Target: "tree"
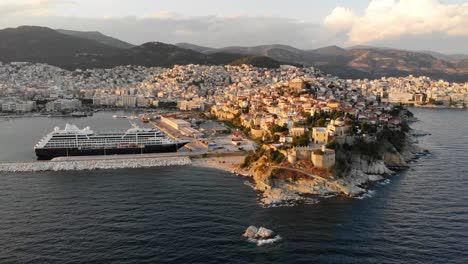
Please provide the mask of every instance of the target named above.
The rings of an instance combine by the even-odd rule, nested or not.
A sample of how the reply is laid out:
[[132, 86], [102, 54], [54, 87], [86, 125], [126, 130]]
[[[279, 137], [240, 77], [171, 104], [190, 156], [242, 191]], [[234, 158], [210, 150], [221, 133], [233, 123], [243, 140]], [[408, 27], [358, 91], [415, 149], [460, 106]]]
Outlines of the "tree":
[[275, 142], [279, 141], [280, 137], [279, 135], [275, 134], [273, 136], [273, 141], [275, 141]]
[[279, 164], [280, 163], [284, 160], [285, 157], [281, 152], [277, 151], [271, 151], [269, 154], [269, 159], [271, 162]]
[[322, 118], [318, 119], [315, 123], [315, 127], [324, 127], [326, 123], [326, 119], [325, 118]]
[[336, 149], [338, 144], [336, 138], [334, 138], [325, 146], [329, 149]]
[[273, 134], [279, 132], [283, 133], [284, 132], [288, 132], [288, 129], [286, 124], [285, 124], [282, 126], [280, 126], [276, 124], [274, 124], [270, 129], [271, 133]]
[[302, 135], [304, 136], [297, 136], [293, 138], [293, 140], [292, 145], [297, 147], [304, 146], [308, 146], [308, 145], [310, 142], [310, 140], [308, 136], [306, 135]]

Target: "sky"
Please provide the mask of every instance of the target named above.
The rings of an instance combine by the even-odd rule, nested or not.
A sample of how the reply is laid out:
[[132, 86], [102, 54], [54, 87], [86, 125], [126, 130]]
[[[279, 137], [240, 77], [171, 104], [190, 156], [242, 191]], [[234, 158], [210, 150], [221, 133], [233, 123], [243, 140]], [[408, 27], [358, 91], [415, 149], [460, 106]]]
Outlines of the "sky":
[[84, 31], [97, 31], [137, 45], [151, 41], [159, 41], [169, 43], [187, 42], [210, 47], [239, 46], [247, 46], [271, 44], [285, 44], [304, 49], [311, 49], [331, 45], [346, 47], [358, 45], [366, 45], [415, 50], [431, 50], [446, 53], [468, 53], [468, 1], [460, 0], [277, 0], [0, 0], [0, 28], [33, 25]]

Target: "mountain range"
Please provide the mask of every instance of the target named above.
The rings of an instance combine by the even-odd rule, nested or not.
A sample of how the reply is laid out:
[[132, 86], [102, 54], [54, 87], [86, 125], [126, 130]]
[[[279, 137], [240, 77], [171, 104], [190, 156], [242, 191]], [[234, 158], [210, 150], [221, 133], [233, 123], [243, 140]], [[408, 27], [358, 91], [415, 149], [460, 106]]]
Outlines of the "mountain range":
[[435, 52], [427, 51], [410, 51], [384, 48], [360, 46], [353, 47], [346, 49], [336, 46], [331, 46], [310, 50], [303, 50], [284, 45], [267, 45], [251, 47], [228, 47], [217, 49], [209, 48], [186, 43], [179, 43], [178, 46], [207, 54], [218, 52], [231, 53], [249, 55], [260, 55], [269, 57], [276, 60], [301, 64], [305, 66], [316, 66], [325, 72], [345, 78], [378, 78], [388, 76], [426, 75], [427, 76], [457, 81], [468, 81], [468, 55], [459, 54], [455, 55], [447, 55]]
[[174, 65], [195, 64], [222, 65], [231, 64], [235, 65], [245, 63], [260, 67], [276, 68], [283, 64], [302, 66], [314, 66], [327, 73], [344, 78], [378, 78], [386, 76], [405, 76], [412, 74], [417, 76], [422, 75], [454, 81], [468, 81], [468, 55], [459, 54], [455, 55], [449, 55], [428, 51], [411, 51], [362, 46], [358, 46], [345, 49], [337, 46], [330, 46], [317, 49], [304, 50], [285, 45], [268, 45], [249, 47], [234, 46], [221, 48], [204, 47], [188, 43], [181, 43], [173, 45], [159, 42], [150, 42], [137, 46], [105, 35], [98, 32], [85, 32], [30, 26], [23, 26], [16, 28], [9, 28], [0, 30], [0, 61], [4, 62], [21, 61], [50, 64], [67, 69], [112, 67], [122, 65], [160, 66], [169, 67]]

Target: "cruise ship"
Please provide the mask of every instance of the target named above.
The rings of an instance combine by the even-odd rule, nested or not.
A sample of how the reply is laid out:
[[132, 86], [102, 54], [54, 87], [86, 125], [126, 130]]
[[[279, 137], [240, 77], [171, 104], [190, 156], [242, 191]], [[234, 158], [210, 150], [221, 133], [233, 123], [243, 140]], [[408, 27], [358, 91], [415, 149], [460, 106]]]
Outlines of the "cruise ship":
[[89, 127], [80, 130], [76, 125], [67, 124], [63, 130], [58, 127], [38, 142], [34, 148], [36, 155], [39, 160], [49, 160], [57, 157], [76, 156], [103, 155], [136, 154], [152, 153], [175, 152], [189, 142], [187, 141], [175, 141], [170, 138], [159, 130], [148, 128], [140, 128], [136, 126], [124, 132], [95, 134]]

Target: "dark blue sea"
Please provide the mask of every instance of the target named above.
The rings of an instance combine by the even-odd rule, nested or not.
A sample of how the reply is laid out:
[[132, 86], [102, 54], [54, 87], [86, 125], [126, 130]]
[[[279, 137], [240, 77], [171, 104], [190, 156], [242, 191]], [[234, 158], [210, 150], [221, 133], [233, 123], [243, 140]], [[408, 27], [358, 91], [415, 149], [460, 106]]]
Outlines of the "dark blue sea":
[[[188, 167], [75, 172], [0, 174], [0, 263], [271, 263], [468, 263], [468, 112], [455, 110], [412, 109], [420, 121], [413, 124], [413, 128], [432, 133], [419, 139], [421, 147], [431, 150], [432, 154], [413, 163], [410, 169], [373, 188], [370, 196], [363, 199], [332, 198], [315, 204], [292, 207], [262, 208], [258, 203], [257, 194], [246, 183], [246, 179], [219, 170]], [[78, 119], [42, 118], [0, 119], [0, 161], [33, 160], [32, 147], [41, 137], [55, 126], [71, 122], [92, 127], [96, 130], [125, 129], [129, 122], [110, 118], [113, 113], [99, 113], [90, 118]], [[282, 240], [272, 244], [258, 246], [243, 239], [241, 235], [249, 225], [264, 226], [272, 229], [281, 235]]]

